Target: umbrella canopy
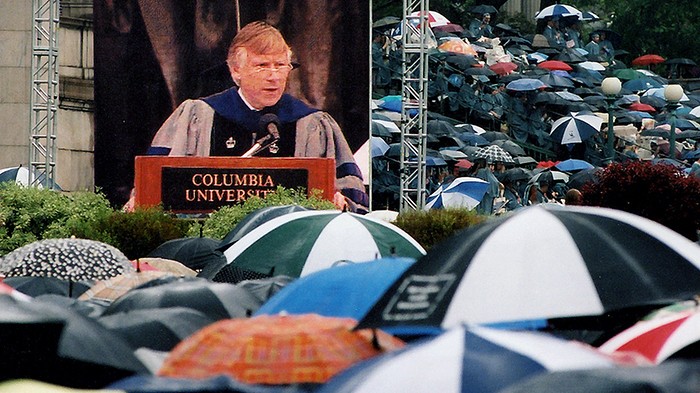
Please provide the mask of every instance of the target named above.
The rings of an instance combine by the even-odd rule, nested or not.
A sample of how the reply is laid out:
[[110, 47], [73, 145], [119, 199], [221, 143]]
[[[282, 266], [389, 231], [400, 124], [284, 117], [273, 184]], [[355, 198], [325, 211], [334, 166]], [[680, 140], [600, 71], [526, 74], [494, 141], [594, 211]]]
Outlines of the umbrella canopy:
[[553, 139], [561, 144], [581, 143], [599, 132], [603, 122], [601, 118], [589, 112], [573, 112], [569, 115], [563, 117], [553, 122], [550, 134]]
[[542, 19], [555, 17], [559, 17], [574, 16], [581, 17], [582, 13], [577, 9], [569, 5], [561, 4], [556, 4], [546, 7], [537, 13], [535, 17], [537, 19]]
[[659, 64], [665, 62], [666, 60], [665, 58], [657, 54], [646, 54], [636, 58], [632, 60], [630, 64], [634, 66], [645, 66], [655, 64]]
[[297, 277], [331, 266], [339, 261], [361, 262], [392, 255], [417, 258], [426, 253], [419, 244], [401, 229], [387, 222], [352, 213], [326, 210], [300, 212], [287, 214], [269, 221], [249, 233], [224, 252], [229, 265], [264, 274]]
[[642, 77], [635, 79], [629, 80], [623, 83], [622, 87], [629, 90], [637, 92], [641, 91], [645, 91], [652, 88], [661, 88], [663, 85], [655, 79], [648, 77]]
[[[0, 169], [0, 183], [7, 182], [13, 182], [20, 185], [29, 186], [29, 169], [21, 166], [11, 167]], [[41, 172], [35, 180], [35, 184], [40, 188], [47, 188], [47, 180], [45, 174]], [[50, 188], [52, 189], [62, 191], [61, 187], [57, 183], [52, 183]]]
[[[332, 317], [346, 317], [358, 319], [364, 316], [371, 307], [388, 288], [415, 260], [411, 258], [390, 258], [377, 259], [369, 263], [344, 264], [312, 273], [289, 284], [263, 304], [254, 315], [293, 314], [307, 314], [312, 313]], [[362, 291], [357, 290], [357, 283], [362, 283]]]
[[551, 184], [555, 182], [559, 182], [568, 183], [570, 176], [563, 172], [551, 170], [543, 170], [539, 172], [534, 174], [528, 183], [533, 184], [538, 183], [544, 178]]
[[500, 147], [505, 151], [511, 155], [512, 157], [523, 156], [526, 154], [523, 148], [515, 142], [511, 140], [505, 139], [497, 140], [490, 143]]
[[507, 75], [517, 70], [518, 69], [518, 65], [512, 62], [499, 62], [489, 66], [490, 70], [501, 76]]
[[147, 256], [175, 260], [194, 270], [200, 270], [204, 268], [209, 264], [215, 264], [223, 261], [223, 254], [217, 249], [221, 243], [218, 240], [206, 237], [187, 237], [169, 240], [165, 242], [149, 253]]
[[279, 206], [270, 206], [258, 209], [246, 215], [221, 241], [218, 247], [219, 250], [223, 251], [242, 238], [246, 234], [266, 222], [274, 218], [290, 213], [310, 210], [306, 208], [298, 205], [283, 205]]
[[215, 320], [237, 317], [245, 317], [251, 314], [259, 308], [262, 302], [247, 290], [241, 287], [232, 284], [211, 282], [205, 279], [187, 278], [174, 281], [155, 286], [135, 288], [117, 299], [103, 311], [102, 316], [111, 315], [122, 312], [128, 312], [141, 309], [158, 309], [174, 307], [184, 307], [199, 311]]
[[[450, 20], [441, 14], [435, 11], [428, 11], [427, 15], [427, 19], [430, 27], [433, 28], [433, 27], [446, 25], [451, 23]], [[421, 11], [417, 11], [410, 14], [410, 17], [425, 17], [425, 15], [421, 15]]]
[[[410, 267], [392, 286], [361, 321], [358, 327], [411, 328], [450, 328], [462, 323], [491, 323], [582, 316], [595, 316], [636, 307], [653, 307], [691, 298], [697, 293], [700, 276], [700, 251], [697, 245], [675, 232], [658, 223], [626, 212], [602, 208], [545, 204], [521, 209], [504, 218], [491, 220], [464, 230], [436, 247]], [[532, 231], [537, 230], [538, 238], [548, 241], [533, 241]], [[410, 294], [418, 292], [426, 294], [418, 300]]]
[[570, 176], [567, 182], [567, 187], [581, 189], [585, 184], [590, 183], [596, 182], [599, 180], [599, 176], [602, 169], [600, 168], [591, 168], [582, 170]]
[[597, 62], [590, 61], [587, 61], [576, 64], [580, 67], [593, 71], [604, 71], [607, 69], [603, 65]]
[[502, 148], [496, 145], [490, 145], [486, 147], [481, 147], [477, 150], [475, 154], [475, 158], [480, 158], [484, 159], [489, 163], [493, 162], [514, 163], [512, 156]]
[[576, 159], [566, 159], [568, 160], [561, 161], [554, 165], [556, 168], [562, 171], [569, 172], [579, 171], [581, 170], [595, 168], [592, 164], [584, 160]]
[[158, 374], [162, 376], [185, 378], [205, 378], [223, 374], [245, 383], [270, 384], [321, 383], [353, 364], [386, 351], [390, 351], [403, 347], [403, 342], [381, 331], [353, 330], [356, 323], [355, 319], [325, 317], [313, 314], [300, 315], [274, 316], [263, 315], [245, 319], [233, 319], [216, 322], [204, 328], [182, 342], [170, 352]]
[[613, 70], [613, 75], [622, 80], [628, 81], [631, 80], [636, 79], [643, 78], [645, 75], [637, 70], [629, 68], [621, 68], [623, 69], [618, 69], [614, 71]]
[[502, 182], [511, 183], [518, 181], [528, 181], [533, 175], [531, 170], [525, 168], [519, 167], [513, 167], [515, 168], [510, 168], [506, 170], [502, 176]]
[[506, 89], [514, 91], [534, 91], [546, 88], [548, 86], [538, 79], [530, 78], [522, 78], [510, 82], [506, 85]]
[[570, 370], [614, 367], [617, 363], [594, 348], [576, 342], [568, 341], [540, 333], [503, 331], [481, 327], [465, 327], [460, 325], [430, 340], [410, 345], [403, 349], [359, 364], [338, 375], [319, 389], [318, 393], [341, 392], [361, 393], [386, 391], [459, 393], [464, 392], [499, 392], [503, 388], [538, 375], [559, 370]]
[[554, 74], [548, 73], [538, 78], [544, 83], [549, 86], [553, 88], [573, 88], [574, 86], [573, 82], [568, 78]]
[[481, 179], [472, 177], [458, 177], [448, 184], [443, 184], [433, 193], [426, 199], [424, 210], [448, 208], [465, 208], [469, 210], [473, 209], [480, 203], [489, 187], [489, 183]]
[[640, 354], [653, 363], [657, 364], [675, 356], [682, 356], [684, 351], [697, 356], [700, 345], [700, 310], [696, 306], [687, 310], [671, 313], [666, 313], [648, 320], [642, 320], [609, 340], [599, 347], [602, 352], [611, 354], [615, 353], [634, 352]]
[[7, 277], [3, 279], [3, 283], [29, 296], [34, 297], [50, 294], [54, 294], [69, 297], [77, 297], [81, 295], [90, 288], [91, 282], [74, 282], [51, 277], [42, 277], [30, 276], [28, 277]]
[[197, 272], [187, 267], [183, 264], [177, 261], [169, 259], [145, 257], [146, 258], [139, 258], [131, 263], [135, 265], [137, 270], [155, 270], [157, 271], [171, 273], [176, 276], [180, 276], [193, 277], [197, 275]]
[[574, 69], [570, 65], [562, 61], [558, 60], [547, 60], [537, 64], [537, 67], [545, 69], [552, 71], [555, 70], [571, 71]]
[[121, 251], [110, 245], [94, 240], [71, 238], [63, 239], [46, 239], [36, 241], [21, 247], [7, 254], [0, 262], [0, 269], [7, 277], [28, 276], [48, 276], [70, 281], [101, 280], [110, 278], [126, 272], [135, 271], [130, 261]]
[[133, 288], [137, 287], [152, 280], [165, 276], [172, 275], [171, 273], [149, 270], [150, 271], [135, 272], [119, 275], [106, 280], [99, 281], [79, 297], [79, 300], [88, 300], [93, 299], [107, 301], [113, 301], [126, 293]]
[[134, 350], [141, 348], [148, 348], [160, 351], [169, 351], [181, 341], [208, 325], [214, 323], [214, 319], [207, 316], [202, 312], [182, 307], [171, 307], [159, 309], [146, 309], [121, 312], [97, 318], [98, 322], [128, 342]]

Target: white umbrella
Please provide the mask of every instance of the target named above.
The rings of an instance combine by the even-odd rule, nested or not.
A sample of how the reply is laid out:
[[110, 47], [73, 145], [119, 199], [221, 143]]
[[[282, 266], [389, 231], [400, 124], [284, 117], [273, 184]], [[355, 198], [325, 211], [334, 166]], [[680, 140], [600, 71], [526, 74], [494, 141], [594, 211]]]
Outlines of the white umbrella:
[[559, 4], [554, 4], [543, 9], [536, 14], [536, 19], [543, 19], [553, 17], [557, 17], [576, 16], [581, 18], [582, 14], [579, 10], [569, 5]]

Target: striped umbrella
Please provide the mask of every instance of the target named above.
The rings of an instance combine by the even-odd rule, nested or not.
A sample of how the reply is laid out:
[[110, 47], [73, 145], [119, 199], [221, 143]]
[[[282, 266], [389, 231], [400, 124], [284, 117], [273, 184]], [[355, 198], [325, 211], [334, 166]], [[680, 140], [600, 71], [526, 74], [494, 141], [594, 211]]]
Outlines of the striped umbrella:
[[323, 383], [339, 372], [357, 362], [404, 346], [403, 342], [381, 331], [354, 330], [356, 319], [324, 317], [314, 314], [301, 315], [273, 316], [264, 315], [245, 319], [232, 319], [220, 321], [205, 327], [179, 344], [170, 352], [158, 374], [166, 377], [202, 379], [219, 375], [227, 375], [241, 382], [259, 384]]
[[612, 358], [601, 353], [594, 348], [578, 342], [568, 341], [540, 333], [530, 332], [515, 332], [476, 327], [458, 326], [428, 341], [418, 342], [400, 350], [363, 362], [332, 379], [319, 389], [318, 393], [343, 392], [361, 393], [368, 392], [438, 392], [445, 393], [478, 392], [482, 393], [497, 392], [506, 387], [534, 376], [556, 371], [607, 368], [615, 367], [616, 363]]
[[306, 211], [287, 214], [273, 219], [263, 224], [244, 236], [224, 252], [228, 264], [249, 271], [265, 274], [299, 277], [324, 268], [330, 267], [339, 261], [362, 262], [393, 255], [414, 258], [422, 257], [425, 252], [417, 242], [397, 226], [384, 221], [352, 213], [327, 210], [325, 211]]
[[601, 118], [589, 112], [572, 112], [572, 113], [557, 120], [552, 125], [550, 133], [552, 138], [561, 144], [580, 143], [590, 138], [594, 135], [599, 132], [603, 122]]
[[556, 4], [546, 7], [536, 14], [535, 19], [542, 19], [554, 17], [579, 16], [579, 19], [582, 15], [581, 11], [569, 5], [559, 4]]
[[479, 204], [489, 187], [489, 183], [481, 179], [472, 177], [458, 177], [448, 184], [443, 184], [432, 194], [426, 200], [425, 210], [448, 208], [465, 208], [469, 210], [473, 209]]
[[[651, 220], [621, 211], [603, 208], [546, 204], [524, 208], [504, 218], [490, 220], [461, 232], [431, 250], [403, 274], [360, 322], [360, 327], [452, 327], [462, 323], [489, 323], [603, 315], [638, 308], [653, 308], [691, 298], [700, 292], [700, 247], [677, 233]], [[424, 293], [419, 299], [411, 294]]]
[[475, 158], [481, 158], [485, 159], [489, 163], [495, 162], [514, 163], [512, 156], [502, 148], [496, 145], [491, 145], [479, 148], [475, 153]]
[[682, 352], [698, 353], [697, 349], [700, 345], [700, 308], [696, 307], [673, 313], [664, 313], [652, 319], [640, 321], [601, 345], [600, 350], [606, 353], [634, 352], [639, 354], [656, 364], [660, 363], [675, 356], [682, 357]]

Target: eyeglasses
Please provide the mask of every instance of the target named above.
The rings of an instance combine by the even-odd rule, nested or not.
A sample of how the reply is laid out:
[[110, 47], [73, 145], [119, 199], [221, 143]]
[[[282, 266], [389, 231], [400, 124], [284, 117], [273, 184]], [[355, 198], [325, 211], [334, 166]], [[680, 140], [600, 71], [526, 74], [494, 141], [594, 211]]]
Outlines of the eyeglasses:
[[276, 64], [278, 65], [266, 66], [260, 65], [252, 66], [252, 72], [257, 74], [265, 72], [266, 73], [289, 73], [293, 68], [293, 64]]

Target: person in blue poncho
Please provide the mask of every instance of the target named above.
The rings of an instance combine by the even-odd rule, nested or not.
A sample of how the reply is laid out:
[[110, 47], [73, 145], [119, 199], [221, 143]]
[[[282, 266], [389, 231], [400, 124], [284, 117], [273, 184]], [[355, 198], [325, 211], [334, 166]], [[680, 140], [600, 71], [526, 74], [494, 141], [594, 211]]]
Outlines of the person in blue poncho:
[[240, 156], [247, 152], [266, 131], [260, 123], [262, 117], [271, 114], [277, 115], [280, 138], [268, 148], [256, 153], [257, 157], [331, 157], [336, 159], [336, 192], [334, 201], [338, 207], [361, 213], [367, 212], [368, 200], [362, 180], [361, 173], [341, 129], [334, 119], [327, 113], [309, 106], [285, 92], [288, 76], [293, 69], [292, 60], [292, 51], [279, 31], [269, 23], [258, 21], [244, 26], [235, 37], [229, 49], [227, 62], [235, 87], [207, 97], [184, 101], [163, 124], [154, 137], [147, 154], [152, 155], [189, 156]]

